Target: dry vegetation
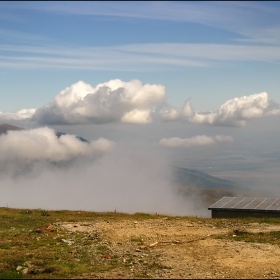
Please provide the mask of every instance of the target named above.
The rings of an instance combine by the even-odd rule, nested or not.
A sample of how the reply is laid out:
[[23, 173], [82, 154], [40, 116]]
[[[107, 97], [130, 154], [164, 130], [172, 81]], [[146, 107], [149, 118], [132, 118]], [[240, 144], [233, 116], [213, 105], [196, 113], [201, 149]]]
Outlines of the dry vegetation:
[[134, 278], [280, 278], [280, 228], [279, 219], [220, 219], [185, 217], [175, 217], [137, 213], [133, 215], [118, 213], [101, 213], [77, 211], [52, 211], [0, 208], [0, 278]]

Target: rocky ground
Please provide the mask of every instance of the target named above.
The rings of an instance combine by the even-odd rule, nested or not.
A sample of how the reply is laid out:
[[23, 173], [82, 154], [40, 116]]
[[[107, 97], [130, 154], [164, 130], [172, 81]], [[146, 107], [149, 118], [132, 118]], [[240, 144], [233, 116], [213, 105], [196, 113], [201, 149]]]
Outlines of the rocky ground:
[[[139, 221], [128, 220], [104, 221], [82, 223], [68, 223], [60, 222], [52, 225], [59, 228], [59, 232], [64, 231], [64, 235], [55, 237], [73, 249], [73, 254], [82, 250], [84, 245], [88, 251], [92, 250], [92, 266], [96, 262], [122, 262], [124, 266], [116, 266], [116, 268], [99, 272], [81, 274], [78, 278], [210, 278], [280, 278], [280, 250], [279, 245], [274, 244], [234, 241], [235, 233], [242, 230], [256, 233], [274, 231], [280, 231], [280, 225], [252, 223], [234, 223], [227, 220], [218, 225], [213, 218], [206, 221], [188, 221], [179, 218], [173, 219], [166, 217], [157, 219], [147, 219]], [[73, 232], [80, 233], [82, 242], [77, 242], [70, 238]], [[99, 258], [94, 253], [98, 249], [103, 250]], [[221, 235], [226, 235], [232, 237], [227, 239], [217, 239]]]

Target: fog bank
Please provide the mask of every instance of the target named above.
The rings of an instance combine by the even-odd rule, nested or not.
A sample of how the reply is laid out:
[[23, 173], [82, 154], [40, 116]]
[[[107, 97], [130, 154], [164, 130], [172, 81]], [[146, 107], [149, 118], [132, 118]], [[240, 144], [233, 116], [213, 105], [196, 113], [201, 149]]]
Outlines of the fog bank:
[[96, 211], [114, 211], [130, 213], [140, 212], [176, 215], [192, 215], [205, 216], [209, 215], [206, 207], [203, 208], [198, 198], [191, 197], [187, 198], [179, 196], [171, 183], [171, 170], [167, 159], [160, 149], [152, 149], [140, 144], [136, 144], [129, 146], [119, 146], [109, 153], [96, 160], [86, 160], [77, 159], [70, 165], [65, 166], [61, 165], [38, 167], [32, 176], [23, 176], [17, 177], [7, 176], [1, 179], [1, 189], [0, 206], [5, 207], [23, 208], [62, 209]]

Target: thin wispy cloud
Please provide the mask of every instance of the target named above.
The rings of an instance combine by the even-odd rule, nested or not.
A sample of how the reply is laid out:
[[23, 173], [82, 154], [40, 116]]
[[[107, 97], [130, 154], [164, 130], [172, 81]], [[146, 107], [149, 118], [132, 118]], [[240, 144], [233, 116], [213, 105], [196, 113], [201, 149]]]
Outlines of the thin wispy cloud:
[[180, 41], [174, 42], [143, 43], [133, 44], [112, 44], [105, 46], [98, 46], [75, 43], [67, 44], [60, 43], [59, 38], [53, 38], [39, 34], [34, 34], [12, 29], [0, 29], [0, 37], [7, 43], [0, 45], [1, 54], [0, 61], [0, 68], [5, 69], [80, 69], [134, 71], [167, 70], [173, 70], [194, 67], [214, 67], [223, 62], [256, 62], [279, 63], [280, 57], [280, 22], [275, 15], [280, 13], [280, 5], [271, 6], [256, 2], [176, 2], [135, 2], [131, 3], [123, 2], [69, 2], [47, 2], [1, 3], [2, 9], [10, 13], [20, 11], [35, 11], [45, 14], [52, 14], [60, 16], [90, 16], [94, 21], [94, 16], [105, 17], [109, 15], [112, 21], [128, 18], [194, 23], [231, 32], [230, 40], [224, 43], [184, 43]]
[[[54, 41], [50, 38], [48, 38], [39, 34], [25, 33], [27, 32], [17, 31], [9, 29], [0, 28], [0, 37], [3, 43], [4, 42], [12, 42], [17, 44], [21, 43], [22, 44], [31, 44], [43, 42], [49, 42]], [[1, 46], [1, 50], [9, 50], [9, 46], [12, 49], [16, 46], [12, 45], [8, 46], [2, 45]], [[21, 46], [20, 49], [23, 47], [23, 48], [25, 47]]]
[[222, 44], [189, 44], [169, 43], [164, 44], [147, 44], [123, 46], [119, 47], [122, 50], [137, 53], [172, 56], [176, 57], [197, 59], [205, 62], [210, 61], [232, 61], [230, 60], [239, 61], [263, 61], [272, 62], [280, 59], [280, 46], [275, 47], [269, 46], [250, 46], [244, 45]]
[[[119, 18], [132, 18], [175, 21], [192, 22], [227, 30], [243, 36], [247, 37], [248, 42], [267, 42], [271, 43], [280, 42], [279, 34], [270, 31], [279, 29], [279, 21], [275, 22], [275, 15], [278, 15], [280, 11], [280, 6], [274, 5], [272, 7], [261, 2], [180, 2], [133, 2], [135, 3], [120, 2], [116, 3], [112, 2], [58, 2], [50, 3], [46, 2], [32, 3], [21, 3], [4, 5], [10, 9], [24, 9], [35, 10], [48, 13], [54, 13], [62, 15], [91, 16], [107, 16]], [[265, 23], [267, 28], [262, 28], [260, 23]]]
[[195, 44], [160, 43], [156, 44], [143, 44], [105, 47], [88, 47], [80, 46], [70, 47], [50, 45], [28, 46], [29, 45], [18, 46], [2, 45], [0, 48], [5, 54], [0, 56], [0, 66], [3, 68], [27, 68], [35, 68], [41, 69], [45, 68], [62, 69], [104, 69], [111, 70], [118, 69], [122, 71], [133, 71], [136, 69], [142, 71], [149, 71], [149, 69], [168, 70], [188, 67], [214, 67], [219, 65], [224, 62], [260, 61], [274, 64], [280, 62], [280, 46], [257, 46], [235, 45], [213, 44]]

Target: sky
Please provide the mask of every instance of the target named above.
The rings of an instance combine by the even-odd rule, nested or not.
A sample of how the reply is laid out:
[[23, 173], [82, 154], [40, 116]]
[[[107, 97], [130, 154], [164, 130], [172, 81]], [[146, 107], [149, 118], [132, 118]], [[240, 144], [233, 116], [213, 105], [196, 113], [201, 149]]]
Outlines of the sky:
[[[62, 161], [79, 161], [74, 167], [79, 176], [83, 177], [81, 165], [90, 164], [87, 182], [97, 179], [104, 192], [100, 193], [99, 201], [105, 201], [105, 195], [117, 189], [122, 193], [131, 192], [131, 205], [119, 206], [122, 211], [133, 211], [139, 196], [138, 189], [156, 176], [161, 177], [152, 190], [143, 190], [143, 201], [159, 192], [156, 186], [168, 189], [165, 178], [155, 166], [161, 166], [168, 173], [167, 166], [178, 166], [200, 170], [219, 177], [234, 180], [250, 188], [266, 190], [268, 195], [279, 193], [280, 149], [280, 96], [279, 92], [280, 54], [280, 2], [206, 2], [202, 1], [126, 2], [84, 2], [80, 1], [62, 2], [17, 2], [1, 1], [0, 9], [0, 122], [12, 124], [28, 129], [29, 133], [21, 132], [1, 136], [3, 157], [0, 164], [10, 169], [4, 180], [8, 180], [5, 199], [14, 205], [28, 206], [31, 201], [25, 200], [22, 205], [14, 198], [15, 176], [23, 172], [27, 183], [21, 190], [26, 192], [32, 176], [36, 177], [37, 183], [49, 176], [53, 182], [63, 180], [63, 176], [47, 164], [51, 176], [38, 169], [34, 162], [45, 164], [54, 161], [59, 169]], [[158, 202], [142, 203], [141, 211], [174, 211], [178, 213], [197, 213], [197, 207], [188, 206], [166, 194]], [[54, 139], [54, 130], [81, 136], [90, 141], [90, 147], [80, 146], [75, 137]], [[59, 207], [47, 203], [45, 198], [35, 207]], [[174, 201], [174, 208], [164, 209], [165, 201]], [[99, 174], [114, 173], [112, 182]], [[64, 183], [61, 192], [69, 185], [74, 192], [76, 184]], [[64, 207], [70, 207], [76, 194], [70, 197]], [[85, 183], [85, 192], [90, 191], [89, 183]], [[22, 171], [27, 164], [32, 172]], [[43, 183], [40, 192], [48, 191]], [[133, 193], [129, 186], [134, 184], [136, 189]], [[139, 164], [142, 158], [146, 158], [147, 163]], [[141, 173], [136, 178], [128, 174]], [[120, 205], [125, 205], [119, 198]]]

